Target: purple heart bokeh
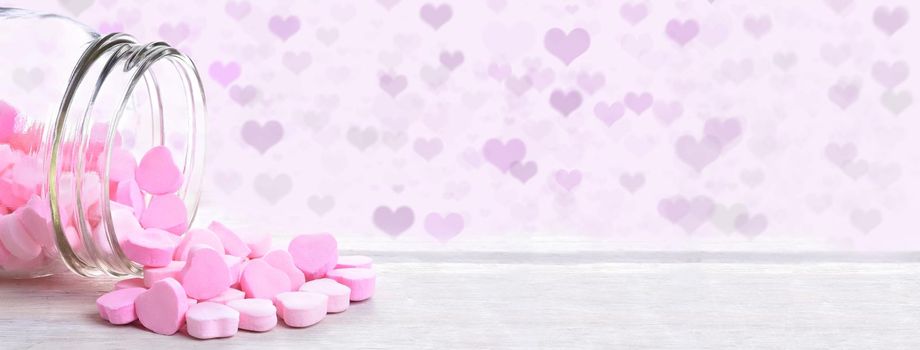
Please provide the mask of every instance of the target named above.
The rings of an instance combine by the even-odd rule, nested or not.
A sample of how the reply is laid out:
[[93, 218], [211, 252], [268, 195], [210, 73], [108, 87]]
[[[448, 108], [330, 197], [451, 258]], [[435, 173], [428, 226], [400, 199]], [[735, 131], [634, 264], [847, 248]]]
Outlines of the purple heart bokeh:
[[242, 137], [245, 142], [257, 149], [260, 153], [264, 153], [270, 148], [282, 140], [284, 133], [284, 128], [278, 121], [272, 120], [261, 124], [255, 121], [251, 120], [244, 123], [241, 132]]
[[544, 38], [544, 45], [547, 50], [566, 65], [570, 65], [573, 61], [587, 51], [591, 44], [590, 36], [587, 31], [581, 28], [576, 28], [567, 33], [558, 28], [554, 28], [547, 31]]
[[[717, 1], [586, 1], [566, 3], [550, 0], [420, 1], [376, 0], [364, 7], [351, 2], [215, 1], [183, 6], [109, 0], [48, 1], [40, 10], [74, 17], [100, 33], [127, 32], [143, 42], [162, 40], [190, 57], [199, 69], [207, 100], [207, 157], [204, 205], [220, 203], [220, 210], [275, 232], [289, 232], [290, 218], [306, 218], [308, 226], [370, 245], [396, 237], [401, 244], [444, 242], [453, 246], [498, 241], [514, 246], [534, 233], [587, 245], [601, 239], [618, 248], [623, 241], [653, 248], [714, 247], [767, 250], [792, 248], [817, 251], [844, 246], [861, 250], [920, 249], [920, 241], [903, 229], [920, 201], [901, 195], [920, 185], [910, 163], [920, 139], [914, 136], [920, 87], [911, 42], [920, 35], [915, 19], [920, 3], [831, 0], [753, 7]], [[36, 59], [23, 58], [8, 70], [10, 84], [1, 98], [13, 104], [13, 95], [42, 96], [70, 74], [42, 61], [65, 53], [52, 39], [35, 37]], [[166, 130], [163, 142], [174, 147], [190, 147], [180, 131]], [[163, 86], [163, 104], [183, 103], [182, 89]], [[125, 147], [144, 146], [144, 135], [125, 129], [122, 136]], [[376, 211], [383, 203], [404, 203], [377, 214], [355, 218], [355, 212]], [[147, 112], [151, 101], [142, 97], [132, 109]], [[8, 0], [12, 7], [36, 7], [31, 1]], [[24, 138], [11, 141], [14, 153]], [[14, 121], [12, 129], [32, 126]]]
[[389, 235], [395, 237], [403, 233], [411, 227], [414, 221], [414, 214], [411, 208], [404, 206], [398, 208], [394, 210], [385, 206], [380, 206], [373, 211], [373, 221], [376, 227]]

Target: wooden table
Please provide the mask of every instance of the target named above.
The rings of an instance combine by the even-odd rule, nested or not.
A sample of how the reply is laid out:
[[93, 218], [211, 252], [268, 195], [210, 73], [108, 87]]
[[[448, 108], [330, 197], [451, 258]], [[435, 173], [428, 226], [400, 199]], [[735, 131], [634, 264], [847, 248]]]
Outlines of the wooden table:
[[766, 348], [821, 349], [920, 349], [920, 262], [881, 258], [797, 258], [762, 256], [740, 260], [717, 254], [650, 255], [593, 253], [589, 254], [459, 253], [370, 253], [376, 255], [379, 278], [377, 295], [369, 301], [355, 304], [345, 313], [330, 316], [317, 325], [306, 329], [292, 329], [281, 326], [265, 334], [241, 332], [233, 338], [200, 342], [181, 334], [167, 338], [132, 326], [111, 326], [97, 316], [93, 300], [111, 287], [112, 280], [90, 280], [68, 275], [31, 280], [0, 280], [0, 349], [178, 349], [218, 345], [222, 349], [422, 348], [427, 349], [539, 348], [668, 349], [743, 349]]

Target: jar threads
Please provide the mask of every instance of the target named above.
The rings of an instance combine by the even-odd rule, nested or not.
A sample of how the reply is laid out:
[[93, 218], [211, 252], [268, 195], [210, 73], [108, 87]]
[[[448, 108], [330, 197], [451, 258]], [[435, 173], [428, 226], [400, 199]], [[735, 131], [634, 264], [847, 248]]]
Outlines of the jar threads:
[[[74, 68], [62, 100], [56, 121], [46, 145], [51, 145], [49, 152], [47, 192], [50, 200], [56, 244], [66, 266], [74, 272], [84, 276], [108, 275], [115, 276], [138, 275], [141, 271], [140, 266], [129, 261], [121, 251], [111, 216], [108, 198], [111, 194], [108, 163], [129, 102], [136, 94], [136, 88], [143, 79], [150, 107], [149, 119], [138, 125], [148, 125], [150, 146], [166, 144], [169, 130], [181, 130], [186, 148], [181, 166], [186, 180], [179, 192], [193, 218], [197, 208], [203, 171], [206, 105], [201, 81], [196, 68], [190, 59], [165, 43], [159, 42], [142, 45], [129, 35], [121, 33], [113, 33], [100, 38], [89, 45]], [[101, 123], [107, 127], [99, 172], [102, 187], [99, 212], [106, 238], [103, 243], [94, 239], [84, 203], [82, 187], [87, 164], [92, 128]], [[64, 230], [62, 215], [68, 215], [62, 202], [59, 178], [67, 171], [73, 171], [76, 221], [75, 225], [83, 249], [74, 249]], [[106, 90], [115, 88], [115, 111], [96, 113], [96, 107]], [[186, 101], [164, 101], [164, 84], [167, 80], [181, 89]], [[76, 145], [75, 152], [67, 152], [63, 146], [69, 143]], [[75, 168], [69, 169], [61, 165], [69, 161]], [[112, 77], [123, 74], [124, 82]], [[108, 115], [110, 119], [99, 121], [101, 115]], [[156, 65], [164, 66], [160, 70], [151, 69]], [[163, 79], [166, 74], [173, 75], [168, 79]]]

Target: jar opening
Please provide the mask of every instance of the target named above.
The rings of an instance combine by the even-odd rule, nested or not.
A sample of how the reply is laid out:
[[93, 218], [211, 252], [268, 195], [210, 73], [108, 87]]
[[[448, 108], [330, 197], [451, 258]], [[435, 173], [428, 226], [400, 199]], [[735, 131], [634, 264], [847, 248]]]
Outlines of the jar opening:
[[[200, 78], [194, 65], [190, 59], [165, 43], [159, 42], [142, 45], [129, 35], [115, 32], [90, 43], [73, 70], [54, 125], [45, 134], [49, 157], [47, 186], [56, 245], [66, 266], [77, 274], [88, 276], [103, 274], [117, 276], [138, 275], [141, 267], [126, 258], [119, 245], [126, 233], [117, 231], [112, 216], [113, 206], [118, 205], [111, 200], [118, 184], [110, 175], [113, 153], [129, 152], [138, 160], [146, 150], [156, 146], [165, 146], [171, 149], [183, 174], [184, 182], [178, 193], [185, 203], [192, 221], [196, 212], [203, 175], [205, 100]], [[100, 186], [98, 191], [86, 190], [93, 186]]]

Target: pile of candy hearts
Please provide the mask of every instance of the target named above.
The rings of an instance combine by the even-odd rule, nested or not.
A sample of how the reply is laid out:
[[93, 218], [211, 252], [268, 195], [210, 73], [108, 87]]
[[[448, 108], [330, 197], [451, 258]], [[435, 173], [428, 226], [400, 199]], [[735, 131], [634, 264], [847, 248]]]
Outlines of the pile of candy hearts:
[[[320, 322], [326, 314], [347, 311], [350, 302], [367, 300], [374, 294], [376, 278], [371, 259], [363, 256], [339, 256], [336, 239], [328, 234], [306, 234], [295, 237], [286, 249], [272, 249], [272, 235], [236, 232], [215, 220], [206, 228], [190, 228], [188, 210], [179, 195], [184, 179], [168, 148], [161, 146], [150, 148], [138, 162], [122, 144], [121, 136], [116, 133], [111, 144], [106, 142], [108, 126], [96, 124], [91, 132], [82, 165], [77, 167], [72, 156], [77, 148], [74, 144], [63, 144], [64, 160], [58, 180], [61, 228], [71, 249], [81, 252], [91, 245], [108, 253], [117, 245], [127, 258], [143, 266], [143, 277], [123, 280], [115, 284], [114, 290], [99, 297], [96, 302], [100, 316], [111, 323], [121, 325], [137, 321], [144, 327], [159, 334], [172, 335], [184, 328], [190, 336], [201, 339], [228, 337], [240, 330], [263, 332], [272, 329], [281, 320], [289, 327], [306, 327]], [[25, 273], [41, 270], [58, 257], [48, 198], [42, 190], [45, 177], [39, 152], [41, 140], [39, 129], [25, 124], [10, 105], [0, 100], [0, 272]], [[102, 182], [108, 180], [109, 204], [113, 233], [102, 223]], [[76, 203], [75, 182], [79, 183], [81, 204]], [[80, 233], [77, 228], [85, 222], [89, 234]]]
[[[271, 250], [271, 236], [266, 234], [239, 234], [215, 220], [206, 228], [186, 229], [189, 221], [184, 204], [175, 193], [181, 187], [182, 177], [166, 147], [155, 147], [146, 153], [133, 171], [135, 180], [117, 184], [118, 189], [129, 187], [134, 194], [118, 198], [128, 208], [138, 208], [130, 212], [125, 211], [114, 224], [116, 232], [124, 233], [124, 237], [119, 236], [120, 246], [126, 257], [143, 266], [143, 278], [128, 279], [117, 283], [114, 290], [98, 298], [97, 305], [101, 316], [112, 324], [125, 324], [137, 321], [146, 328], [159, 334], [173, 335], [184, 326], [190, 336], [201, 339], [228, 337], [240, 330], [263, 332], [272, 329], [280, 319], [289, 327], [306, 327], [318, 323], [329, 313], [338, 313], [347, 310], [351, 301], [362, 301], [371, 297], [375, 290], [376, 274], [371, 268], [372, 259], [362, 256], [339, 256], [336, 239], [330, 234], [306, 234], [295, 237], [286, 249]], [[130, 172], [132, 162], [125, 161], [127, 169], [119, 170]]]
[[131, 249], [131, 255], [146, 261], [159, 261], [160, 257], [169, 256], [171, 261], [145, 267], [143, 278], [126, 279], [116, 283], [114, 290], [100, 297], [96, 301], [100, 316], [113, 324], [121, 325], [139, 321], [142, 326], [158, 334], [171, 335], [177, 333], [184, 325], [188, 335], [201, 339], [229, 337], [241, 330], [260, 332], [269, 331], [277, 325], [279, 318], [289, 327], [307, 327], [318, 323], [329, 313], [339, 313], [348, 310], [350, 302], [367, 300], [374, 294], [376, 278], [371, 258], [363, 256], [338, 256], [336, 240], [329, 234], [300, 235], [291, 241], [287, 250], [280, 249], [267, 251], [258, 245], [250, 245], [218, 222], [213, 222], [208, 229], [191, 230], [176, 243], [165, 240]]

